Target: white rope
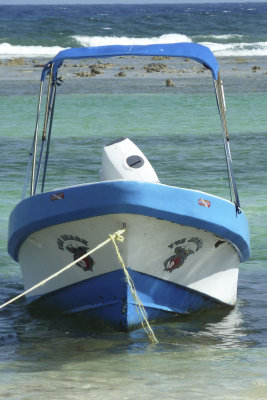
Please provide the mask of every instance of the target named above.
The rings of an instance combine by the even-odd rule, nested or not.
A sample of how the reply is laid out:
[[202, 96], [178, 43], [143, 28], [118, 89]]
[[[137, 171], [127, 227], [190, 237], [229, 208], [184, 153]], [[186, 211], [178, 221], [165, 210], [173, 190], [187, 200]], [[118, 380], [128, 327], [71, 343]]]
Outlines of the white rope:
[[153, 331], [148, 321], [145, 309], [138, 296], [135, 287], [134, 283], [128, 272], [118, 248], [116, 241], [122, 242], [124, 239], [123, 235], [125, 232], [125, 228], [114, 233], [109, 235], [109, 238], [101, 243], [93, 249], [88, 252], [61, 269], [55, 273], [49, 276], [37, 284], [1, 305], [0, 308], [1, 309], [14, 302], [27, 294], [40, 287], [44, 285], [49, 281], [55, 278], [78, 263], [80, 261], [103, 247], [107, 244], [112, 241], [113, 242], [118, 259], [121, 264], [133, 297], [138, 315], [143, 328], [152, 342], [154, 343], [158, 343]]
[[[93, 249], [89, 251], [85, 254], [80, 257], [61, 269], [55, 273], [51, 275], [37, 284], [8, 301], [0, 306], [0, 310], [1, 309], [12, 303], [41, 286], [45, 285], [47, 282], [55, 278], [73, 266], [86, 257], [105, 246], [107, 244], [112, 241], [111, 237], [108, 238], [108, 239], [101, 243]], [[116, 237], [122, 237], [125, 231], [125, 229], [121, 230], [119, 230], [113, 234]]]
[[122, 257], [119, 251], [118, 247], [116, 243], [116, 239], [120, 241], [123, 241], [119, 238], [116, 238], [115, 235], [109, 235], [112, 240], [118, 257], [119, 261], [121, 264], [128, 284], [133, 298], [135, 303], [137, 313], [143, 328], [147, 334], [152, 343], [158, 343], [158, 341], [148, 321], [145, 309], [137, 293], [133, 280], [129, 274]]

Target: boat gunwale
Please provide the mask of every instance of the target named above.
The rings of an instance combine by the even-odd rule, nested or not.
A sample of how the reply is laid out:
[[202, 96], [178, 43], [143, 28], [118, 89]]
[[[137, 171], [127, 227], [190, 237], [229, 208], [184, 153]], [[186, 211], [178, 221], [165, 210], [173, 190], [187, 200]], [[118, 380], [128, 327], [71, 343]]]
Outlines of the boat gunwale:
[[[111, 214], [136, 214], [159, 219], [208, 231], [231, 242], [237, 250], [241, 261], [246, 261], [250, 256], [249, 243], [249, 233], [247, 219], [243, 213], [236, 213], [235, 205], [228, 200], [200, 191], [165, 185], [156, 183], [118, 180], [84, 184], [46, 192], [29, 197], [20, 202], [12, 211], [9, 222], [9, 228], [8, 251], [12, 258], [18, 260], [19, 249], [28, 236], [35, 232], [45, 228], [67, 222]], [[211, 205], [206, 207], [198, 201], [203, 199]], [[63, 198], [53, 201], [53, 196], [60, 194]]]

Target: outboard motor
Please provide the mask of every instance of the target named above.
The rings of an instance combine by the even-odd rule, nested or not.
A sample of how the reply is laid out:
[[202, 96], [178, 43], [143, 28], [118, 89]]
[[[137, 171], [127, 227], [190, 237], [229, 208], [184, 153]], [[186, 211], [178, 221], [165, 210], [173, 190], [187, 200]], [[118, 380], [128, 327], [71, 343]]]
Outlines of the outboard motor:
[[128, 138], [122, 138], [114, 141], [104, 147], [102, 155], [102, 166], [100, 172], [100, 178], [102, 181], [109, 180], [119, 180], [117, 179], [140, 181], [159, 183], [159, 180], [153, 168], [150, 163], [138, 147]]

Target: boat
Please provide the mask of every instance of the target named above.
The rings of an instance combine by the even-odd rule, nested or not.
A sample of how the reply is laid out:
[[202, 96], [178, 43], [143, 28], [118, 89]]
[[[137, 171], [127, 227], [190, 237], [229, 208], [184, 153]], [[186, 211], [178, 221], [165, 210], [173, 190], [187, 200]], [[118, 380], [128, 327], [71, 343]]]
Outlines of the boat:
[[[241, 208], [232, 163], [223, 86], [220, 76], [218, 61], [208, 47], [194, 43], [171, 43], [167, 44], [133, 45], [117, 45], [94, 47], [72, 48], [63, 50], [44, 66], [41, 75], [37, 117], [21, 201], [14, 208], [9, 219], [8, 251], [11, 257], [20, 264], [26, 290], [52, 275], [69, 263], [78, 260], [74, 267], [26, 295], [26, 303], [59, 313], [80, 315], [92, 323], [98, 321], [119, 330], [129, 330], [140, 326], [142, 319], [136, 309], [136, 303], [112, 244], [91, 255], [85, 254], [107, 238], [110, 233], [124, 228], [124, 241], [118, 244], [119, 249], [149, 322], [165, 321], [177, 316], [209, 309], [215, 307], [234, 307], [237, 300], [238, 272], [240, 263], [246, 261], [250, 254], [249, 231], [247, 219]], [[60, 82], [57, 74], [65, 60], [116, 57], [120, 56], [165, 57], [180, 57], [193, 60], [201, 64], [210, 71], [220, 118], [229, 184], [229, 200], [202, 191], [172, 186], [160, 182], [154, 169], [142, 151], [128, 138], [117, 138], [103, 147], [100, 181], [75, 185], [70, 182], [68, 187], [46, 191], [45, 186], [57, 86]], [[39, 129], [41, 112], [44, 112], [43, 129]], [[45, 105], [41, 106], [43, 97], [47, 97]]]

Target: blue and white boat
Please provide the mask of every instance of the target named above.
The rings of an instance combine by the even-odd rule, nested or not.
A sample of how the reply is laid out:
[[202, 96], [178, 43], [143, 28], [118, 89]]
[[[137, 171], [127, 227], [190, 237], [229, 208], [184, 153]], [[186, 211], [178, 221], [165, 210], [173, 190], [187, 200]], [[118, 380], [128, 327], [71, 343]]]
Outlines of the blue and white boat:
[[[23, 198], [10, 214], [8, 250], [12, 258], [20, 264], [26, 290], [93, 248], [107, 238], [109, 234], [125, 227], [125, 240], [119, 244], [120, 251], [134, 283], [138, 295], [151, 322], [223, 305], [234, 306], [236, 302], [239, 264], [247, 260], [250, 252], [248, 223], [240, 205], [232, 164], [228, 131], [226, 122], [224, 94], [217, 61], [213, 54], [206, 46], [190, 43], [176, 43], [142, 46], [106, 46], [87, 48], [76, 48], [63, 50], [42, 69], [37, 119], [23, 193]], [[45, 191], [46, 174], [59, 70], [64, 60], [109, 57], [117, 56], [161, 56], [190, 58], [202, 64], [211, 71], [222, 126], [230, 192], [230, 201], [201, 191], [171, 186], [160, 183], [156, 173], [146, 157], [130, 139], [120, 139], [106, 145], [103, 150], [102, 164], [99, 182], [66, 187], [50, 191]], [[71, 269], [30, 293], [26, 298], [28, 304], [37, 304], [51, 310], [69, 314], [80, 313], [91, 321], [99, 320], [118, 329], [130, 329], [140, 324], [134, 301], [112, 244], [90, 256], [86, 257]], [[42, 108], [44, 110], [44, 127], [39, 140], [39, 120]], [[41, 103], [45, 92], [47, 104], [41, 108]]]

